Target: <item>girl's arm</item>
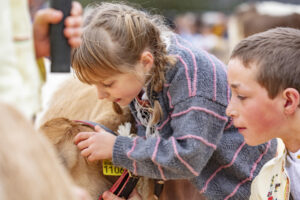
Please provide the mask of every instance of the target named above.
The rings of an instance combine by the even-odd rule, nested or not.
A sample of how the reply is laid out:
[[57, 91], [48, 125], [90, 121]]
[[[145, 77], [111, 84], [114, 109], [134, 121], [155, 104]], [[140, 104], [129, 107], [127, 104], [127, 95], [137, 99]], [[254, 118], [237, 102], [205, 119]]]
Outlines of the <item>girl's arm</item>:
[[190, 178], [198, 176], [216, 149], [216, 146], [222, 135], [227, 119], [225, 116], [225, 107], [202, 97], [193, 97], [174, 105], [174, 110], [169, 121], [161, 131], [163, 136], [164, 131], [168, 132], [169, 128], [174, 134], [170, 137], [165, 136], [151, 137], [146, 139], [143, 137], [130, 138], [118, 136], [116, 140], [113, 153], [113, 161], [115, 165], [122, 166], [131, 170], [134, 174], [151, 177], [151, 178], [166, 179]]

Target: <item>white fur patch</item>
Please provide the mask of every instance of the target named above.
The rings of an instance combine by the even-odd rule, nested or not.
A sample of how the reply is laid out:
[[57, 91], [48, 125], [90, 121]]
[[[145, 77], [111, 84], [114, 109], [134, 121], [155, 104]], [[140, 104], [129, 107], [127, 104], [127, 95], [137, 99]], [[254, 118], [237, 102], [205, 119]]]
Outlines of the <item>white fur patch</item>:
[[118, 130], [119, 131], [117, 131], [120, 136], [130, 136], [131, 138], [132, 134], [130, 133], [131, 127], [131, 123], [127, 122], [126, 123], [119, 125]]

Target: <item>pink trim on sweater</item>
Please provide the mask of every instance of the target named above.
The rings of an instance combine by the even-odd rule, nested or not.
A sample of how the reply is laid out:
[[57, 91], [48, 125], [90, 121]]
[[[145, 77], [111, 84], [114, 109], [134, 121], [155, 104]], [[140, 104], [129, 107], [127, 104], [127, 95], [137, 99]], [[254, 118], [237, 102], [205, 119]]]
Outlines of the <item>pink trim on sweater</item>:
[[227, 168], [231, 166], [232, 166], [235, 161], [237, 157], [239, 152], [240, 152], [242, 148], [246, 143], [244, 141], [239, 147], [235, 153], [232, 160], [229, 164], [221, 166], [212, 174], [206, 182], [204, 187], [201, 189], [200, 193], [202, 193], [206, 191], [207, 187], [211, 180], [215, 177], [218, 172], [225, 168]]
[[155, 161], [156, 156], [158, 151], [158, 147], [161, 140], [162, 139], [158, 136], [154, 151], [152, 155], [151, 161], [152, 159], [153, 163], [157, 165], [161, 176], [163, 180], [166, 180], [165, 176], [161, 167], [160, 164]]
[[183, 164], [188, 168], [190, 172], [194, 174], [196, 176], [197, 176], [200, 174], [194, 170], [188, 163], [181, 158], [178, 152], [176, 147], [175, 138], [173, 137], [171, 137], [172, 141], [173, 147], [175, 154], [177, 157], [181, 162]]
[[192, 96], [195, 96], [196, 95], [197, 87], [197, 65], [194, 53], [188, 48], [179, 43], [176, 37], [175, 38], [177, 45], [186, 50], [191, 54], [194, 66], [194, 70], [193, 85], [193, 89]]
[[157, 127], [157, 130], [161, 130], [166, 124], [170, 119], [170, 116], [168, 116], [168, 118], [163, 122], [161, 126]]
[[189, 134], [181, 137], [177, 137], [176, 140], [183, 140], [188, 138], [191, 139], [195, 139], [200, 141], [206, 145], [212, 147], [215, 151], [217, 147], [216, 146], [216, 145], [209, 142], [203, 138], [199, 136]]
[[169, 90], [167, 93], [167, 96], [169, 100], [169, 107], [172, 108], [173, 108], [172, 101], [172, 100]]
[[213, 75], [214, 73], [213, 82], [214, 82], [213, 86], [214, 88], [213, 101], [216, 101], [216, 80], [217, 82], [216, 77], [216, 68], [215, 64], [208, 53], [205, 51], [203, 51], [208, 59], [209, 59], [213, 67]]
[[184, 111], [177, 113], [171, 115], [171, 117], [177, 117], [187, 113], [191, 111], [195, 111], [194, 110], [198, 111], [202, 111], [212, 115], [217, 118], [223, 120], [227, 122], [228, 121], [227, 117], [224, 117], [212, 111], [205, 108], [199, 107], [190, 107], [190, 108]]
[[235, 188], [232, 193], [227, 196], [224, 200], [226, 200], [233, 196], [237, 191], [241, 185], [248, 181], [252, 180], [254, 171], [256, 170], [257, 165], [261, 160], [262, 158], [267, 152], [268, 151], [271, 144], [271, 141], [269, 141], [265, 150], [259, 157], [253, 165], [250, 173], [250, 176], [239, 183]]
[[224, 130], [226, 130], [232, 126], [233, 125], [233, 121], [230, 117], [230, 122], [228, 124], [225, 128]]
[[131, 156], [131, 154], [134, 150], [136, 146], [136, 141], [138, 138], [139, 137], [135, 137], [133, 141], [133, 144], [131, 149], [128, 153], [127, 151], [127, 157], [131, 160], [133, 161], [133, 166], [134, 170], [133, 172], [136, 176], [137, 174], [137, 169], [136, 162]]
[[178, 56], [178, 58], [184, 66], [185, 70], [185, 73], [188, 85], [189, 95], [190, 98], [192, 95], [191, 86], [191, 82], [188, 72], [188, 67], [186, 63], [184, 61], [180, 55], [176, 55], [177, 58]]

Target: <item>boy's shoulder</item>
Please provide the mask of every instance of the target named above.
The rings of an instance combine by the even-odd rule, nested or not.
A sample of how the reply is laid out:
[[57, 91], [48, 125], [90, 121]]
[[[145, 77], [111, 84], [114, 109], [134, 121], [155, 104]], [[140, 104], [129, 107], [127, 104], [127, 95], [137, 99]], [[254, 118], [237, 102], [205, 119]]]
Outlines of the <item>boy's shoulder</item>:
[[265, 199], [288, 199], [289, 193], [289, 179], [287, 173], [285, 169], [286, 157], [287, 152], [283, 143], [281, 139], [277, 139], [278, 146], [277, 149], [277, 156], [267, 162], [260, 171], [253, 181], [251, 187], [251, 193], [250, 200]]

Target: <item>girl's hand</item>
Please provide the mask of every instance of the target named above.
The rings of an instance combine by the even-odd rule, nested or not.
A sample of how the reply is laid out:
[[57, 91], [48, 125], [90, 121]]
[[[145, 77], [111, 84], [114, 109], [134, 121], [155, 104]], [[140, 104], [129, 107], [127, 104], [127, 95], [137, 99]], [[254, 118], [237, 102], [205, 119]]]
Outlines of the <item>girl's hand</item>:
[[113, 134], [107, 132], [99, 126], [96, 126], [95, 129], [96, 132], [81, 132], [76, 135], [74, 139], [74, 142], [81, 151], [81, 155], [85, 157], [90, 161], [102, 160], [107, 159], [112, 159], [113, 148], [116, 138], [116, 136], [112, 135]]
[[[122, 198], [118, 197], [112, 193], [108, 191], [104, 192], [102, 197], [103, 197], [104, 200], [125, 200]], [[135, 188], [132, 193], [130, 195], [128, 200], [142, 200], [141, 196], [140, 195], [136, 190]]]
[[[62, 20], [63, 16], [63, 12], [50, 8], [42, 9], [37, 12], [34, 18], [33, 30], [36, 58], [38, 58], [46, 56], [50, 56], [50, 50], [49, 27], [50, 24], [57, 24]], [[82, 30], [81, 26], [82, 24], [82, 7], [80, 3], [76, 2], [72, 2], [71, 15], [66, 18], [65, 23], [64, 35], [66, 36], [71, 47], [75, 48], [79, 46], [81, 42], [81, 38]]]

